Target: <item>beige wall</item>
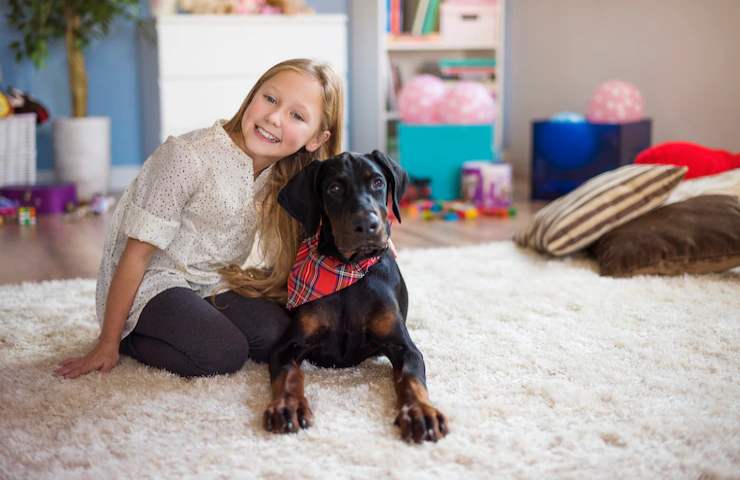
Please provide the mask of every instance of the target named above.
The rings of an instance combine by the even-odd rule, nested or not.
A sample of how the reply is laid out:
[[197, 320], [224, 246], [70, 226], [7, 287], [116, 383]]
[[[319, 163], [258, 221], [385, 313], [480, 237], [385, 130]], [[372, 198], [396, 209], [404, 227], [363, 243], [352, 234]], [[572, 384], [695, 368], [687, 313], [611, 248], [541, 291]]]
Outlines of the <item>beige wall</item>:
[[740, 0], [508, 0], [507, 24], [508, 59], [507, 66], [507, 119], [504, 140], [518, 176], [529, 175], [532, 121], [566, 109], [584, 113], [590, 93], [601, 82], [615, 77], [638, 85], [646, 102], [646, 112], [653, 120], [653, 142], [687, 140], [714, 147], [740, 151]]

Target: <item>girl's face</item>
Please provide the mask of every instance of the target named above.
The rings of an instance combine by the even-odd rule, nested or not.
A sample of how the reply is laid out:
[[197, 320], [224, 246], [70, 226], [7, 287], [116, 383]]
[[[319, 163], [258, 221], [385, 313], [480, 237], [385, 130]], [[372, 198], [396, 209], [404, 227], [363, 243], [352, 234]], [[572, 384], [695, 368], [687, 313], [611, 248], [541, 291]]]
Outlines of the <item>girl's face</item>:
[[319, 81], [309, 75], [291, 71], [283, 71], [274, 76], [260, 87], [246, 109], [242, 118], [241, 127], [246, 153], [256, 162], [266, 165], [271, 164], [294, 153], [304, 146], [312, 152], [319, 148], [329, 137], [329, 131], [320, 131], [322, 111], [322, 89]]

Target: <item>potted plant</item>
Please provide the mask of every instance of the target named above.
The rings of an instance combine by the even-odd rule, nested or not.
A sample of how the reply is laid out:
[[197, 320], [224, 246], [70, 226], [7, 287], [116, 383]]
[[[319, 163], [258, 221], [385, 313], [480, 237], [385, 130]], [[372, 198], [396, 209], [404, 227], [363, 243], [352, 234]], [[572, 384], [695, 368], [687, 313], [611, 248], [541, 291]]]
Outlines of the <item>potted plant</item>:
[[134, 18], [138, 0], [10, 0], [7, 16], [8, 24], [20, 32], [20, 39], [9, 43], [19, 62], [26, 58], [31, 60], [37, 68], [42, 68], [48, 55], [48, 43], [61, 38], [65, 41], [72, 112], [72, 118], [56, 118], [53, 123], [54, 160], [56, 176], [59, 181], [76, 183], [79, 199], [88, 200], [96, 193], [105, 193], [108, 189], [110, 166], [110, 119], [106, 117], [87, 117], [88, 93], [84, 51], [93, 39], [101, 38], [107, 35], [115, 18]]

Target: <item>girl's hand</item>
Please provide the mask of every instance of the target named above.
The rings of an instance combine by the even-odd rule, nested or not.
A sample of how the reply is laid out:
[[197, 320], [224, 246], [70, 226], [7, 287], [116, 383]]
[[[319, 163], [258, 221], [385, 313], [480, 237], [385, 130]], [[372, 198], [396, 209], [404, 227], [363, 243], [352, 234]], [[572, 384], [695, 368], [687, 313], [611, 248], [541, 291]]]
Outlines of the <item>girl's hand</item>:
[[119, 342], [114, 342], [101, 340], [92, 351], [83, 357], [75, 357], [66, 359], [60, 363], [58, 368], [54, 371], [55, 375], [62, 376], [66, 378], [76, 378], [92, 371], [99, 370], [104, 373], [108, 372], [116, 366], [119, 360]]

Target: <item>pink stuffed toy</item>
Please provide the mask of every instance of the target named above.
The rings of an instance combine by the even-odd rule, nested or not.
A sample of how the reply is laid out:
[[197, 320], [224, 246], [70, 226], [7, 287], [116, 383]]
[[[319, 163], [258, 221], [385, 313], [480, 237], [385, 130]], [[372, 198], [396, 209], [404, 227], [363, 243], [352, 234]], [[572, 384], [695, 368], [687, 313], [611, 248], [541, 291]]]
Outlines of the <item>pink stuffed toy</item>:
[[740, 154], [734, 154], [728, 151], [712, 149], [688, 142], [668, 142], [644, 150], [637, 156], [634, 163], [639, 164], [668, 164], [689, 167], [684, 179], [688, 179], [716, 174], [729, 170], [740, 168]]

